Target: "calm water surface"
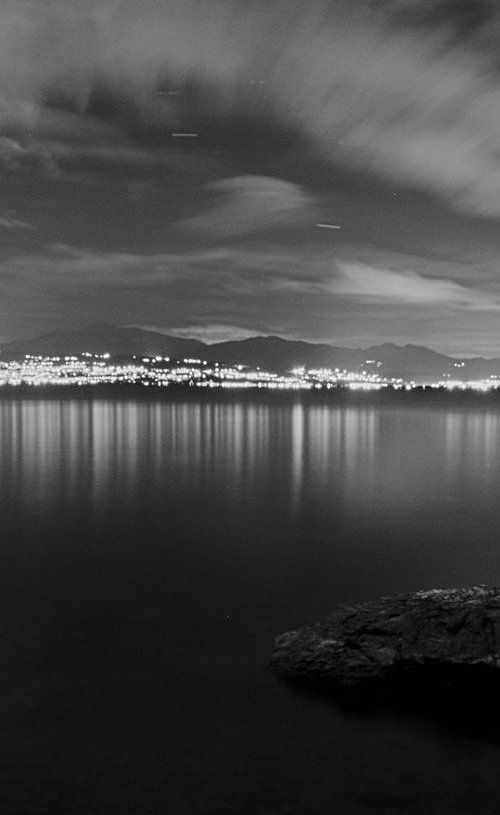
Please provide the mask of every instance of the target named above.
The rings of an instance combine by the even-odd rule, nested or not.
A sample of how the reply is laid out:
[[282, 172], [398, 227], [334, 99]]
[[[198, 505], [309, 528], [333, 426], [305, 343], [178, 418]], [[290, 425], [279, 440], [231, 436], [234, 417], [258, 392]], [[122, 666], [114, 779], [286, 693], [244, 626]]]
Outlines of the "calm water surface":
[[18, 399], [0, 401], [1, 603], [0, 721], [1, 725], [0, 804], [4, 813], [239, 815], [360, 815], [371, 812], [431, 815], [500, 813], [500, 733], [462, 730], [461, 717], [473, 700], [465, 699], [454, 723], [397, 712], [348, 710], [292, 692], [269, 673], [267, 663], [275, 634], [323, 617], [339, 603], [368, 600], [385, 593], [485, 582], [500, 584], [500, 411], [487, 408], [356, 402], [341, 404], [289, 399]]

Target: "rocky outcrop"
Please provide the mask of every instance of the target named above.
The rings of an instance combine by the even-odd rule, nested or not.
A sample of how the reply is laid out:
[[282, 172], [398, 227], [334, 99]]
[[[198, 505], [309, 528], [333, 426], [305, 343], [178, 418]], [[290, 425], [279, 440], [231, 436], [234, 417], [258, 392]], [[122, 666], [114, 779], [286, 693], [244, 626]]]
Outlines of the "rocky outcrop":
[[292, 680], [312, 681], [340, 688], [406, 679], [412, 676], [438, 676], [448, 681], [450, 677], [478, 675], [493, 677], [500, 686], [500, 589], [481, 586], [466, 589], [434, 590], [383, 598], [375, 602], [342, 607], [320, 622], [277, 637], [271, 661], [272, 668], [279, 676]]

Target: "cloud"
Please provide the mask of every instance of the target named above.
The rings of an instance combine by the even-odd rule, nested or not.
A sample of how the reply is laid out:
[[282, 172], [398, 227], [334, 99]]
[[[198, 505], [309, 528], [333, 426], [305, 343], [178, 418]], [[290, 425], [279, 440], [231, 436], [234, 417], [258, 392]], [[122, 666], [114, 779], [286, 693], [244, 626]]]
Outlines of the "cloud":
[[307, 217], [311, 217], [314, 210], [313, 199], [304, 192], [298, 185], [275, 178], [256, 176], [231, 177], [211, 184], [208, 189], [223, 201], [200, 214], [183, 221], [179, 225], [218, 239], [236, 236], [262, 230], [295, 224]]
[[15, 172], [21, 171], [26, 172], [39, 171], [45, 175], [54, 177], [58, 175], [58, 169], [53, 157], [45, 144], [33, 143], [26, 146], [22, 145], [18, 140], [12, 138], [0, 136], [0, 166], [5, 170]]
[[[88, 4], [69, 0], [3, 0], [0, 12], [0, 128], [46, 142], [46, 121], [52, 117], [52, 142], [58, 142], [53, 131], [60, 127], [60, 138], [76, 147], [63, 115], [73, 112], [73, 129], [95, 118], [115, 125], [125, 142], [194, 127], [201, 132], [194, 150], [207, 152], [228, 125], [243, 132], [250, 120], [263, 130], [271, 126], [299, 135], [333, 165], [347, 166], [434, 192], [454, 206], [479, 215], [500, 218], [500, 158], [497, 133], [500, 114], [500, 80], [496, 55], [500, 38], [500, 11], [492, 4], [449, 2], [407, 2], [365, 3], [289, 0], [245, 3], [234, 0], [163, 0], [89, 0]], [[18, 164], [29, 160], [36, 148], [28, 149], [19, 136]]]
[[489, 295], [456, 282], [444, 279], [425, 277], [413, 271], [404, 272], [372, 267], [363, 263], [337, 260], [336, 267], [340, 273], [328, 285], [328, 289], [335, 294], [369, 298], [378, 301], [391, 301], [395, 303], [420, 306], [446, 306], [454, 308], [482, 311], [500, 311], [500, 296]]
[[[146, 254], [89, 251], [57, 242], [47, 247], [43, 253], [20, 255], [4, 260], [0, 269], [0, 289], [7, 284], [12, 290], [27, 284], [48, 298], [54, 295], [68, 296], [76, 301], [80, 298], [84, 298], [86, 290], [94, 297], [97, 292], [106, 295], [103, 308], [107, 307], [110, 290], [116, 295], [129, 298], [132, 306], [134, 298], [144, 292], [157, 297], [180, 286], [187, 299], [193, 286], [199, 288], [200, 298], [214, 291], [218, 294], [249, 290], [262, 289], [262, 282], [272, 278], [265, 265], [262, 269], [258, 255], [254, 260], [251, 252], [245, 264], [244, 254], [237, 260], [239, 253], [221, 249], [180, 252], [165, 252]], [[257, 270], [258, 282], [252, 278]], [[273, 262], [269, 260], [269, 268], [273, 269]], [[200, 285], [205, 284], [205, 291]]]
[[481, 261], [481, 290], [451, 277], [456, 264], [420, 257], [399, 257], [370, 247], [344, 247], [344, 256], [336, 249], [338, 268], [334, 274], [331, 248], [308, 245], [286, 247], [276, 243], [250, 240], [246, 246], [152, 253], [98, 252], [55, 243], [41, 251], [4, 258], [0, 266], [0, 320], [3, 335], [13, 338], [100, 320], [122, 324], [140, 325], [212, 341], [252, 334], [276, 334], [285, 337], [359, 347], [386, 340], [401, 343], [414, 342], [457, 354], [474, 352], [500, 355], [498, 336], [500, 289], [494, 278], [494, 257], [474, 258], [468, 280], [473, 279], [476, 264]]
[[[293, 300], [299, 310], [306, 296], [310, 301], [365, 300], [380, 306], [399, 304], [406, 307], [443, 308], [482, 312], [500, 311], [500, 292], [480, 290], [451, 277], [455, 265], [429, 259], [378, 252], [367, 247], [345, 247], [343, 256], [332, 259], [330, 251], [307, 246], [286, 248], [275, 243], [249, 247], [217, 247], [191, 251], [142, 254], [119, 252], [94, 252], [63, 244], [51, 244], [43, 255], [24, 255], [4, 261], [0, 278], [16, 284], [24, 281], [49, 297], [53, 294], [84, 300], [87, 293], [93, 298], [98, 291], [108, 303], [110, 294], [133, 305], [134, 298], [178, 297], [187, 302], [197, 300], [221, 304], [226, 300], [228, 314], [236, 301], [258, 305], [264, 296], [268, 301]], [[204, 320], [203, 325], [224, 326], [233, 322]], [[484, 271], [488, 274], [487, 263], [483, 261]], [[482, 285], [488, 286], [486, 276]], [[414, 269], [404, 268], [409, 263]]]
[[46, 149], [59, 169], [63, 169], [66, 173], [70, 174], [72, 166], [76, 165], [81, 168], [100, 174], [118, 169], [127, 169], [133, 172], [152, 175], [159, 172], [172, 171], [180, 172], [192, 175], [207, 175], [209, 168], [215, 163], [208, 159], [186, 154], [174, 148], [166, 150], [152, 149], [146, 149], [138, 145], [117, 142], [106, 144], [69, 144], [62, 141], [45, 142]]
[[301, 311], [301, 302], [282, 291], [282, 278], [303, 277], [304, 256], [271, 244], [248, 250], [220, 248], [146, 254], [89, 251], [64, 244], [52, 244], [40, 252], [5, 258], [0, 267], [0, 318], [4, 333], [11, 333], [13, 337], [23, 332], [22, 325], [36, 325], [38, 330], [50, 330], [56, 326], [106, 319], [120, 323], [160, 326], [167, 332], [171, 326], [181, 331], [184, 326], [199, 326], [206, 339], [234, 335], [234, 330], [256, 333], [278, 333], [282, 331], [283, 317], [287, 310]]
[[8, 216], [6, 217], [0, 217], [0, 228], [6, 229], [10, 231], [19, 229], [22, 230], [33, 230], [36, 228], [34, 226], [28, 223], [18, 219]]
[[[191, 325], [180, 327], [169, 327], [168, 332], [170, 335], [189, 339], [197, 339], [209, 344], [221, 342], [240, 340], [264, 334], [254, 329], [250, 329], [239, 325], [221, 324], [202, 323], [200, 324]], [[152, 330], [159, 330], [152, 326], [141, 325], [140, 327]]]
[[20, 141], [10, 138], [0, 137], [0, 165], [3, 169], [12, 173], [28, 173], [37, 171], [48, 177], [78, 179], [85, 173], [89, 178], [106, 174], [113, 174], [117, 171], [126, 171], [131, 178], [138, 175], [152, 178], [157, 177], [159, 173], [177, 172], [194, 176], [207, 176], [216, 163], [209, 158], [190, 155], [172, 147], [166, 150], [154, 149], [147, 149], [140, 145], [125, 142], [116, 138], [102, 141], [98, 139], [94, 142], [57, 139], [32, 140], [24, 146]]

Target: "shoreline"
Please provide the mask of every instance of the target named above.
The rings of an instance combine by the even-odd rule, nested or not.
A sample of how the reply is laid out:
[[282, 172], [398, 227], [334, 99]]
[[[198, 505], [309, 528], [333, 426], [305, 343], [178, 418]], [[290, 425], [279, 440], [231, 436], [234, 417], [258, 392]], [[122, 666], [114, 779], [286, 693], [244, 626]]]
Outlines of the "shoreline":
[[14, 386], [4, 385], [0, 387], [0, 402], [58, 400], [56, 401], [117, 399], [121, 400], [165, 402], [173, 401], [214, 402], [234, 403], [238, 402], [317, 404], [336, 406], [441, 407], [495, 409], [500, 408], [500, 392], [492, 390], [485, 392], [470, 390], [451, 391], [447, 389], [424, 386], [407, 391], [403, 389], [386, 389], [375, 391], [351, 390], [347, 388], [303, 390], [278, 390], [263, 388], [230, 389], [226, 388], [202, 388], [179, 385], [164, 387], [145, 386], [141, 384], [113, 384], [90, 385], [45, 385], [41, 386], [23, 385]]

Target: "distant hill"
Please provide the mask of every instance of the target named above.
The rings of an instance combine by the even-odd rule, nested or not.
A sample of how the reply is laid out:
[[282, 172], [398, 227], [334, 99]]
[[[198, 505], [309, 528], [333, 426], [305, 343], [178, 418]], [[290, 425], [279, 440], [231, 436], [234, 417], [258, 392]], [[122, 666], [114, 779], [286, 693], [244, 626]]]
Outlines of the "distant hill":
[[85, 352], [96, 353], [108, 353], [113, 356], [152, 355], [170, 356], [174, 358], [195, 357], [202, 355], [207, 346], [203, 343], [196, 340], [176, 338], [159, 333], [136, 328], [123, 327], [100, 322], [82, 328], [71, 330], [58, 329], [52, 332], [29, 339], [17, 340], [3, 346], [3, 358], [15, 358], [26, 354], [65, 355]]
[[465, 380], [481, 379], [493, 375], [500, 375], [500, 359], [466, 359], [452, 358], [423, 347], [410, 344], [403, 346], [387, 343], [363, 349], [353, 349], [284, 339], [273, 336], [260, 336], [238, 341], [226, 342], [209, 345], [194, 339], [183, 339], [147, 330], [113, 325], [101, 322], [73, 330], [58, 330], [30, 339], [17, 340], [4, 345], [2, 350], [4, 359], [16, 359], [26, 354], [63, 355], [85, 352], [96, 353], [108, 353], [112, 356], [167, 356], [172, 359], [197, 358], [234, 364], [238, 363], [278, 372], [288, 371], [297, 366], [337, 368], [351, 370], [363, 369], [376, 370], [384, 376], [412, 379], [418, 382], [438, 381], [444, 377]]

